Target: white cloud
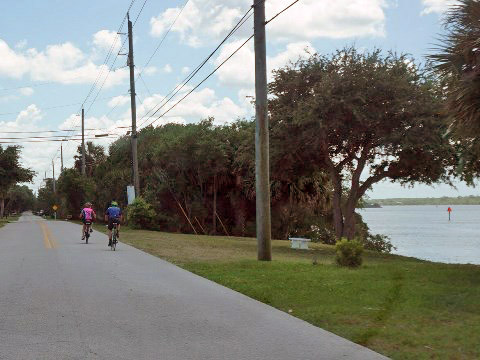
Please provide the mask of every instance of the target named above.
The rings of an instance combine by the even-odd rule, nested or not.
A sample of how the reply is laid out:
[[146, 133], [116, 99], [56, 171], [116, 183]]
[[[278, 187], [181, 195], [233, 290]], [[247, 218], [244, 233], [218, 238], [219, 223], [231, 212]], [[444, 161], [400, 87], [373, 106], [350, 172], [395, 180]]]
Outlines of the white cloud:
[[145, 68], [144, 68], [142, 72], [140, 73], [147, 75], [154, 75], [158, 71], [157, 67], [153, 66], [149, 66]]
[[113, 31], [107, 30], [101, 30], [93, 35], [93, 43], [97, 48], [107, 52], [113, 47], [113, 52], [116, 53], [120, 48], [121, 44], [121, 40], [120, 35]]
[[190, 72], [190, 67], [186, 66], [181, 69], [182, 74], [186, 74]]
[[162, 69], [163, 72], [167, 73], [171, 73], [173, 70], [170, 64], [166, 64]]
[[[197, 122], [210, 116], [215, 116], [215, 124], [222, 124], [233, 121], [240, 117], [246, 116], [247, 112], [228, 97], [219, 97], [213, 89], [206, 88], [199, 91], [195, 91], [166, 116], [154, 124], [158, 125], [169, 123], [180, 123]], [[22, 164], [36, 171], [37, 175], [31, 188], [36, 189], [41, 185], [45, 170], [48, 170], [47, 177], [51, 177], [51, 159], [55, 156], [55, 170], [58, 177], [60, 165], [59, 156], [60, 142], [37, 142], [33, 143], [24, 143], [22, 153]], [[7, 131], [45, 131], [31, 136], [52, 136], [41, 120], [44, 115], [34, 103], [23, 110], [17, 117], [15, 121], [10, 122], [0, 121], [0, 136], [7, 137], [13, 137], [11, 133], [1, 133]], [[106, 116], [96, 117], [85, 117], [85, 127], [99, 129], [94, 131], [87, 130], [86, 134], [87, 138], [96, 134], [125, 135], [131, 123], [129, 108], [118, 120], [111, 119]], [[63, 144], [64, 162], [65, 167], [73, 166], [73, 158], [76, 153], [79, 142], [72, 139], [79, 138], [79, 117], [75, 114], [71, 114], [58, 126], [59, 130], [74, 129], [78, 131], [64, 133], [71, 139]], [[158, 93], [146, 99], [138, 108], [137, 124], [140, 125], [141, 117], [151, 108], [162, 100], [163, 96]], [[113, 138], [97, 138], [94, 143], [107, 146], [116, 139]], [[178, 97], [182, 96], [192, 88], [186, 87]], [[129, 97], [125, 96], [117, 99], [123, 101]], [[166, 106], [165, 110], [173, 104], [175, 100]], [[154, 119], [149, 119], [149, 123]], [[21, 134], [22, 138], [26, 134]]]
[[[48, 131], [56, 128], [53, 128], [42, 120], [44, 116], [40, 109], [35, 104], [31, 104], [22, 111], [14, 121], [0, 121], [0, 137], [19, 138], [28, 136], [33, 137], [29, 143], [22, 139], [21, 161], [22, 165], [32, 169], [37, 173], [33, 184], [28, 184], [32, 189], [37, 190], [42, 183], [46, 170], [48, 178], [52, 176], [52, 158], [55, 158], [55, 173], [57, 178], [60, 171], [60, 161], [59, 157], [60, 141], [46, 141], [47, 139], [40, 137], [50, 137], [53, 135], [64, 135], [70, 140], [63, 143], [64, 167], [73, 167], [75, 153], [80, 142], [73, 139], [79, 139], [80, 130], [79, 129], [80, 118], [75, 114], [68, 116], [57, 129], [59, 130], [76, 129], [74, 132], [54, 133]], [[87, 117], [85, 120], [86, 128], [96, 128], [100, 130], [86, 131], [87, 138], [92, 137], [96, 134], [101, 134], [105, 133], [121, 135], [125, 134], [127, 129], [118, 129], [119, 126], [129, 126], [130, 119], [121, 119], [116, 121], [103, 116], [98, 118], [94, 117]], [[95, 138], [95, 144], [103, 145], [107, 147], [116, 138]], [[15, 139], [8, 139], [9, 143], [0, 144], [2, 146], [15, 145]], [[38, 133], [10, 133], [13, 131], [28, 131], [36, 131]]]
[[108, 102], [108, 106], [112, 108], [115, 107], [124, 105], [130, 102], [130, 96], [125, 95], [121, 95], [113, 98]]
[[18, 54], [8, 46], [6, 42], [0, 39], [0, 57], [2, 60], [0, 63], [0, 75], [16, 78], [19, 78], [25, 74], [28, 70], [28, 61], [26, 57], [22, 55]]
[[[254, 56], [253, 43], [251, 42], [241, 49], [227, 62], [216, 72], [217, 76], [221, 84], [229, 86], [233, 86], [243, 88], [252, 88], [254, 85]], [[272, 76], [271, 71], [284, 66], [291, 61], [293, 62], [301, 58], [309, 57], [309, 53], [316, 53], [312, 44], [306, 41], [302, 41], [288, 44], [284, 50], [274, 56], [267, 57], [268, 75], [270, 81]], [[244, 40], [239, 40], [227, 44], [223, 47], [219, 55], [213, 63], [217, 66], [228, 56], [244, 42]]]
[[[172, 29], [172, 31], [179, 33], [182, 40], [194, 48], [203, 45], [204, 41], [211, 38], [217, 38], [229, 31], [234, 25], [237, 20], [241, 17], [246, 0], [231, 0], [227, 1], [213, 0], [190, 0], [184, 9], [182, 15], [178, 19]], [[152, 36], [161, 37], [178, 15], [180, 11], [180, 7], [168, 9], [156, 17], [152, 17], [150, 21]]]
[[[4, 41], [0, 39], [0, 76], [3, 76], [18, 79], [28, 75], [34, 81], [52, 81], [64, 84], [78, 84], [93, 83], [101, 71], [106, 75], [108, 71], [108, 66], [104, 65], [99, 66], [95, 64], [78, 48], [68, 42], [61, 44], [47, 46], [45, 50], [42, 51], [32, 48], [25, 50], [14, 50]], [[120, 69], [110, 73], [105, 83], [105, 88], [122, 83], [128, 76], [128, 69]], [[102, 76], [101, 84], [104, 78]]]
[[[210, 117], [215, 117], [215, 124], [222, 124], [234, 121], [239, 118], [244, 117], [249, 113], [243, 107], [238, 105], [231, 99], [227, 97], [219, 98], [213, 89], [206, 88], [201, 90], [192, 92], [185, 100], [180, 103], [163, 118], [156, 121], [154, 125], [158, 125], [173, 122], [180, 123], [195, 122]], [[164, 97], [158, 93], [145, 99], [142, 105], [137, 108], [137, 122], [140, 127], [146, 126], [168, 109], [189, 90], [184, 88], [174, 99], [162, 108], [155, 116], [148, 118], [153, 112], [152, 109], [156, 109], [158, 104], [163, 104]], [[129, 110], [123, 115], [128, 118]]]
[[7, 95], [5, 96], [0, 96], [0, 101], [3, 102], [9, 102], [15, 100], [17, 100], [19, 97], [16, 95]]
[[[346, 38], [385, 35], [385, 15], [384, 10], [387, 6], [387, 0], [302, 0], [282, 14], [268, 25], [269, 39], [276, 41], [291, 41], [312, 40], [318, 38]], [[222, 37], [230, 31], [251, 5], [251, 0], [190, 0], [183, 12], [171, 30], [178, 33], [182, 41], [193, 47], [205, 45]], [[150, 21], [152, 36], [161, 37], [179, 13], [180, 8], [169, 8], [156, 17], [152, 17]], [[266, 14], [268, 19], [284, 9], [289, 4], [282, 1], [266, 2]], [[252, 33], [252, 18], [239, 31], [236, 36], [243, 37]], [[294, 26], [291, 19], [296, 19]]]
[[[302, 0], [283, 13], [268, 25], [269, 37], [275, 40], [290, 41], [312, 40], [319, 38], [332, 38], [336, 39], [357, 37], [385, 36], [385, 23], [386, 19], [384, 11], [388, 3], [384, 0]], [[281, 11], [286, 6], [285, 2], [266, 2], [267, 19]], [[291, 19], [298, 19], [293, 27]]]
[[34, 104], [30, 104], [26, 109], [21, 111], [17, 117], [15, 123], [19, 125], [31, 123], [41, 119], [43, 116], [40, 109]]
[[27, 41], [28, 40], [24, 39], [20, 41], [16, 44], [15, 43], [15, 48], [18, 49], [24, 49], [27, 45]]
[[422, 10], [422, 15], [433, 13], [437, 13], [441, 14], [448, 10], [450, 6], [460, 3], [456, 0], [422, 0], [424, 7], [423, 12]]
[[30, 96], [34, 93], [34, 89], [30, 87], [23, 87], [25, 88], [21, 88], [19, 91], [22, 95], [26, 96]]

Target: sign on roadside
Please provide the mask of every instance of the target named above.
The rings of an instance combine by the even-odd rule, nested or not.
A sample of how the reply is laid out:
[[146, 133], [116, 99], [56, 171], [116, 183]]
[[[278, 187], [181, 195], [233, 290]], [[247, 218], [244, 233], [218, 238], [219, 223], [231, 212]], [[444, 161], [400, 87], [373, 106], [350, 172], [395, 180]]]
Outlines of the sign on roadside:
[[134, 186], [130, 185], [128, 186], [127, 187], [127, 195], [128, 205], [132, 204], [134, 202], [135, 198], [135, 190]]
[[58, 208], [58, 206], [57, 205], [53, 205], [52, 208], [55, 212]]

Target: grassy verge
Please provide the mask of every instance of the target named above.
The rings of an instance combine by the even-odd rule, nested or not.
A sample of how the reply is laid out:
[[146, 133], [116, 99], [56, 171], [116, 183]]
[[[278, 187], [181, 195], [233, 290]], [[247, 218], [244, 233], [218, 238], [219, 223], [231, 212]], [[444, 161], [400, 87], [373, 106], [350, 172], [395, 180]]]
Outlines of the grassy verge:
[[20, 216], [21, 215], [12, 215], [14, 216], [9, 216], [6, 218], [0, 218], [0, 228], [1, 228], [7, 224], [11, 222], [14, 222], [18, 220]]
[[450, 265], [426, 262], [398, 256], [366, 253], [363, 266], [356, 270], [340, 268], [334, 264], [334, 252], [331, 246], [313, 244], [310, 251], [295, 251], [290, 249], [287, 241], [273, 241], [274, 262], [256, 262], [256, 244], [255, 239], [200, 236], [143, 231], [136, 231], [124, 228], [121, 235], [121, 240], [142, 250], [175, 263], [184, 268], [314, 324], [395, 359], [480, 359], [480, 266], [466, 265]]

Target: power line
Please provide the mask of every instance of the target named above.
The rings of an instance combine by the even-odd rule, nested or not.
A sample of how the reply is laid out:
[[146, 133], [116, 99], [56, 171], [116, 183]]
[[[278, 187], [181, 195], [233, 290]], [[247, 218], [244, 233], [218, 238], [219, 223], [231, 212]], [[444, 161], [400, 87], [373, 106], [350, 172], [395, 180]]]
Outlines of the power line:
[[[102, 66], [101, 70], [98, 75], [95, 81], [82, 104], [81, 109], [84, 105], [97, 85], [99, 80], [100, 79], [107, 64], [113, 52], [114, 47], [118, 39], [118, 36], [116, 36], [107, 54]], [[119, 55], [118, 51], [117, 54], [108, 72], [106, 77], [103, 82], [101, 87], [95, 98], [87, 111], [88, 112], [97, 98], [116, 61]], [[132, 7], [136, 0], [132, 0], [127, 10], [127, 14], [123, 18], [119, 27], [117, 34], [121, 33], [121, 31], [125, 23], [126, 18], [128, 13]], [[122, 49], [125, 43], [124, 41], [120, 49]], [[68, 148], [68, 139], [66, 147]], [[55, 155], [55, 157], [58, 153], [58, 149]], [[75, 127], [78, 128], [78, 126]]]
[[[80, 102], [76, 102], [78, 103], [73, 103], [60, 105], [45, 107], [43, 107], [39, 106], [39, 109], [42, 110], [50, 110], [64, 108], [83, 104]], [[22, 110], [17, 112], [4, 113], [0, 113], [0, 116], [11, 115], [17, 115], [21, 113], [26, 110]], [[117, 95], [109, 97], [104, 97], [97, 100], [105, 100], [112, 99], [118, 96], [125, 95], [123, 94], [119, 95]], [[5, 121], [9, 121], [7, 120], [2, 120]]]
[[[159, 116], [147, 126], [152, 125], [161, 118], [176, 107], [180, 103], [192, 93], [200, 86], [206, 81], [220, 68], [229, 60], [242, 48], [255, 36], [253, 34], [244, 42], [232, 53], [209, 74], [199, 83], [186, 94], [172, 106], [167, 110]], [[276, 18], [290, 8], [300, 0], [296, 0], [288, 6], [279, 12], [275, 15], [269, 20], [264, 23], [267, 24]], [[149, 118], [153, 117], [156, 113], [168, 103], [172, 97], [168, 101], [153, 113]]]
[[[219, 69], [229, 60], [242, 48], [255, 36], [253, 35], [252, 35], [243, 43], [230, 55], [220, 64], [206, 77], [178, 101], [166, 111], [158, 117], [152, 122], [148, 125], [152, 125], [161, 118], [169, 112], [174, 108], [194, 91], [199, 87], [206, 81]], [[155, 113], [151, 115], [153, 116]]]
[[[34, 143], [38, 143], [59, 142], [64, 142], [67, 140], [61, 139], [41, 139], [37, 140], [33, 140], [15, 141], [0, 141], [0, 144], [9, 144], [7, 143], [13, 144]], [[120, 137], [120, 135], [111, 135], [113, 136], [103, 137], [93, 137], [85, 138], [85, 140], [92, 140], [111, 139]], [[67, 141], [82, 141], [82, 138], [72, 138]], [[53, 158], [54, 159], [56, 158], [56, 154]]]
[[52, 84], [56, 82], [52, 81], [49, 81], [51, 82], [48, 82], [37, 84], [24, 85], [16, 87], [6, 88], [0, 88], [0, 91], [6, 91], [22, 89], [26, 88], [37, 87]]
[[[0, 134], [10, 134], [8, 133], [17, 134], [28, 134], [32, 133], [34, 134], [39, 133], [37, 134], [44, 133], [53, 133], [68, 132], [75, 131], [75, 129], [67, 129], [63, 130], [53, 130], [33, 131], [0, 131]], [[107, 128], [99, 128], [97, 129], [84, 129], [87, 130], [103, 130]]]
[[[54, 139], [56, 138], [65, 139], [65, 135], [50, 135], [48, 136], [35, 136], [15, 137], [0, 137], [0, 140], [10, 140], [35, 139]], [[72, 136], [81, 136], [81, 134], [76, 134]], [[98, 137], [100, 136], [95, 136]]]
[[[93, 101], [85, 112], [86, 115], [88, 113], [95, 102], [98, 96], [101, 92], [115, 64], [118, 57], [126, 42], [126, 38], [122, 44], [119, 51], [115, 57], [97, 93]], [[125, 21], [128, 17], [129, 12], [133, 5], [135, 1], [136, 0], [132, 0], [132, 1], [127, 11], [127, 13], [123, 19], [120, 29], [117, 33], [118, 34], [120, 33]], [[135, 26], [136, 23], [146, 4], [148, 0], [145, 0], [139, 12], [138, 13], [133, 25], [131, 26]], [[115, 42], [116, 44], [116, 39], [112, 45], [112, 49]]]
[[296, 0], [288, 6], [279, 12], [267, 21], [265, 22], [265, 26], [266, 25], [283, 13], [289, 9], [298, 2], [301, 0]]
[[[85, 99], [82, 105], [86, 102], [93, 91], [102, 75], [106, 65], [110, 59], [119, 36], [116, 36], [112, 43], [110, 48], [102, 65], [101, 71], [100, 72]], [[126, 14], [123, 18], [121, 23], [117, 32], [117, 35], [119, 35], [125, 23], [125, 21], [127, 17], [127, 15]], [[132, 0], [127, 10], [127, 14], [128, 13], [135, 2], [137, 0]], [[113, 63], [112, 66], [109, 71], [110, 74], [111, 68], [113, 67]], [[117, 56], [114, 61], [115, 64], [115, 61], [118, 56], [118, 53]], [[122, 48], [123, 46], [125, 44], [122, 44]]]
[[139, 77], [141, 79], [144, 86], [147, 91], [151, 97], [153, 96], [143, 77], [140, 72], [137, 78], [137, 81]]
[[139, 126], [140, 127], [144, 124], [169, 102], [172, 98], [176, 96], [190, 81], [206, 64], [226, 41], [253, 15], [251, 13], [253, 6], [249, 8], [249, 9], [233, 28], [225, 37], [220, 43], [199, 65], [180, 83], [163, 98], [162, 101], [155, 106], [142, 116], [141, 120], [146, 117], [149, 112], [156, 108], [157, 108], [148, 118], [143, 121]]
[[136, 18], [134, 22], [133, 23], [133, 27], [134, 27], [137, 21], [145, 6], [148, 0], [145, 0], [139, 12], [138, 13]]
[[190, 0], [187, 0], [184, 4], [166, 32], [162, 38], [152, 54], [147, 61], [143, 67], [137, 78], [138, 81], [138, 79], [150, 62], [156, 53], [163, 43], [165, 39], [168, 35], [185, 8], [189, 1]]

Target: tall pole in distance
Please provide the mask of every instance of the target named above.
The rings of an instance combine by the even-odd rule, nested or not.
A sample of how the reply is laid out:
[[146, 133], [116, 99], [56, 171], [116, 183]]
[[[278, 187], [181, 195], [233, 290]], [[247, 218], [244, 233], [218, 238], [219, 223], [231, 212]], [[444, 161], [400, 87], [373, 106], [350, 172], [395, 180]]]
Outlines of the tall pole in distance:
[[256, 99], [255, 103], [256, 113], [256, 129], [255, 138], [256, 160], [256, 221], [257, 243], [257, 252], [258, 260], [270, 261], [272, 259], [271, 246], [271, 228], [270, 205], [269, 158], [269, 133], [267, 99], [267, 78], [266, 55], [265, 8], [265, 1], [254, 0], [254, 37], [255, 59], [255, 85]]
[[64, 169], [63, 162], [63, 143], [61, 143], [61, 172], [62, 174]]
[[53, 192], [56, 193], [56, 188], [55, 177], [54, 164], [54, 160], [52, 160], [52, 171], [53, 187]]
[[[53, 193], [56, 194], [56, 186], [55, 175], [54, 160], [52, 160], [52, 170], [53, 188]], [[56, 210], [57, 209], [54, 209], [54, 217], [55, 221], [57, 217]], [[55, 197], [55, 203], [56, 201], [56, 195]], [[57, 205], [55, 204], [54, 204], [55, 206]]]
[[140, 187], [138, 166], [137, 143], [136, 116], [136, 103], [135, 80], [134, 65], [133, 46], [132, 23], [129, 18], [129, 14], [127, 12], [128, 22], [128, 32], [129, 44], [128, 63], [130, 71], [130, 85], [131, 105], [132, 127], [131, 135], [132, 153], [133, 179], [134, 180], [135, 196], [136, 197], [140, 196]]
[[84, 109], [82, 105], [82, 111], [81, 115], [82, 119], [81, 118], [82, 126], [82, 159], [81, 172], [84, 177], [86, 174], [85, 155], [85, 150], [84, 131]]

